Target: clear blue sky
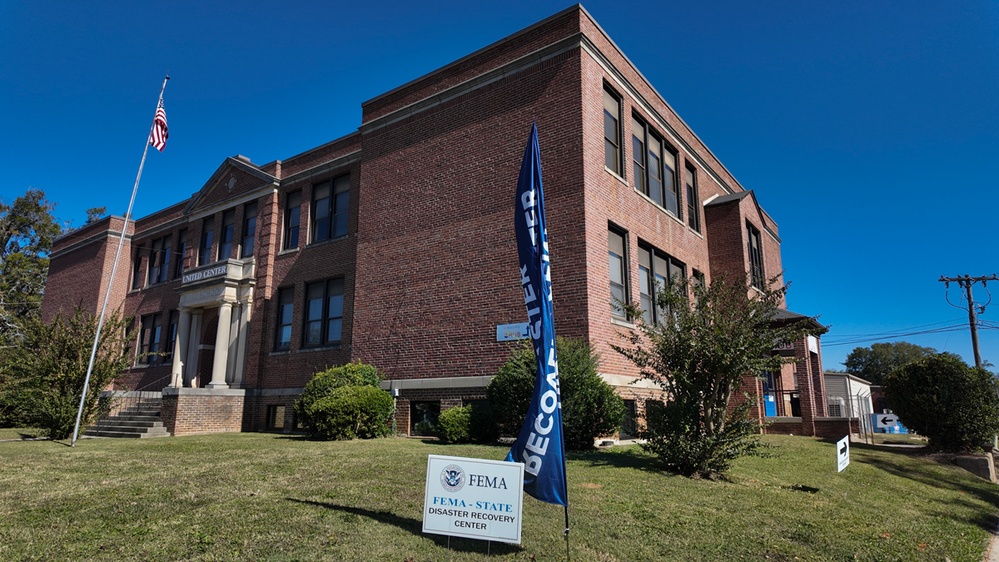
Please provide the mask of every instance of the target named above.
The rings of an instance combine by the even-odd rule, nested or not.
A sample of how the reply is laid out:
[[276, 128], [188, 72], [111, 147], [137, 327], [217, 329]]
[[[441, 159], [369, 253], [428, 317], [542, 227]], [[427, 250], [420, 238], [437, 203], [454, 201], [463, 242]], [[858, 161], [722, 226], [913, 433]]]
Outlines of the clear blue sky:
[[[999, 3], [994, 1], [682, 2], [600, 0], [582, 4], [746, 189], [752, 189], [780, 227], [790, 309], [819, 318], [832, 329], [823, 339], [825, 368], [837, 369], [853, 347], [886, 340], [885, 335], [945, 329], [953, 330], [900, 338], [973, 359], [965, 312], [947, 304], [940, 276], [999, 274], [995, 232], [999, 195]], [[0, 161], [4, 173], [0, 194], [8, 202], [31, 186], [45, 190], [59, 219], [80, 226], [89, 207], [106, 206], [112, 214], [125, 212], [163, 76], [171, 72], [165, 97], [170, 129], [167, 148], [147, 159], [135, 211], [139, 217], [184, 199], [200, 189], [227, 156], [242, 154], [259, 163], [282, 159], [357, 130], [362, 103], [570, 6], [568, 2], [510, 0], [492, 3], [444, 2], [34, 2], [11, 0], [0, 3]], [[998, 299], [981, 318], [991, 325], [980, 330], [982, 358], [999, 364], [999, 285], [990, 284]], [[982, 301], [988, 296], [979, 284], [974, 295]], [[952, 302], [962, 296], [951, 286]]]

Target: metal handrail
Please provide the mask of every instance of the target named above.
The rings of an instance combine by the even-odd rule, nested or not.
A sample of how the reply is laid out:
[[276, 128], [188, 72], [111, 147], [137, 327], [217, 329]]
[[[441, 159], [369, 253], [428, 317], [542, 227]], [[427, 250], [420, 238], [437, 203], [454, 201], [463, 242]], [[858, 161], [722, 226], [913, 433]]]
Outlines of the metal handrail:
[[131, 391], [117, 392], [111, 391], [107, 404], [101, 408], [102, 412], [91, 427], [99, 429], [110, 419], [128, 411], [139, 411], [144, 403], [153, 400], [159, 400], [163, 397], [161, 392], [149, 390], [154, 387], [161, 389], [167, 386], [173, 375], [168, 374]]

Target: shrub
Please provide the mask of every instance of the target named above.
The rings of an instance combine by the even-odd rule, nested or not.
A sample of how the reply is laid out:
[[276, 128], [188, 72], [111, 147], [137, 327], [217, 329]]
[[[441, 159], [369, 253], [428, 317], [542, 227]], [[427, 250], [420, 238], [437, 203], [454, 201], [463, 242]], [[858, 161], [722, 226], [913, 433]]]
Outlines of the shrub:
[[987, 371], [970, 367], [953, 354], [941, 353], [908, 364], [888, 374], [884, 381], [885, 395], [894, 411], [905, 426], [929, 437], [929, 446], [933, 449], [958, 452], [972, 450], [988, 444], [999, 430], [999, 401], [995, 376]]
[[352, 362], [344, 365], [329, 368], [314, 375], [295, 404], [295, 410], [306, 429], [311, 434], [317, 422], [314, 418], [314, 404], [324, 398], [331, 396], [336, 389], [348, 386], [364, 386], [377, 387], [381, 379], [376, 367], [359, 362]]
[[[565, 445], [567, 449], [576, 450], [592, 448], [595, 439], [600, 436], [611, 434], [618, 430], [625, 413], [624, 402], [597, 373], [599, 357], [585, 341], [571, 338], [557, 338], [556, 347], [559, 360], [559, 374]], [[526, 340], [522, 346], [516, 348], [487, 388], [487, 394], [501, 432], [508, 435], [516, 435], [524, 422], [534, 387], [536, 368], [534, 352]]]
[[375, 386], [341, 386], [332, 390], [329, 394], [313, 402], [308, 408], [308, 415], [313, 424], [310, 429], [310, 434], [315, 438], [337, 440], [380, 437], [390, 434], [389, 424], [393, 411], [393, 399], [388, 393]]
[[469, 404], [465, 406], [455, 407], [442, 411], [438, 418], [438, 431], [440, 439], [445, 443], [466, 443], [471, 441], [471, 417], [472, 408]]

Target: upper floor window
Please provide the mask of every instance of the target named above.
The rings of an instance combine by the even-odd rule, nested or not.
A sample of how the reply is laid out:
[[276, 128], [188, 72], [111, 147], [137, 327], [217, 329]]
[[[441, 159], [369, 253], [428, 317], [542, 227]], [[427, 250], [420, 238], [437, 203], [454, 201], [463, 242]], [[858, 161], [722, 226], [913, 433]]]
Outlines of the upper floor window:
[[297, 248], [299, 244], [300, 216], [301, 208], [301, 191], [287, 193], [284, 217], [284, 226], [283, 249]]
[[343, 278], [337, 278], [308, 284], [306, 286], [306, 299], [304, 313], [304, 333], [303, 346], [308, 347], [339, 343], [342, 335], [343, 303]]
[[657, 292], [669, 289], [677, 282], [682, 282], [685, 277], [685, 264], [674, 258], [650, 247], [639, 247], [639, 258], [640, 304], [642, 310], [643, 320], [649, 324], [662, 322], [668, 315], [668, 309], [660, 305], [657, 296]]
[[242, 240], [240, 257], [244, 258], [252, 256], [254, 252], [255, 235], [257, 215], [257, 203], [253, 202], [244, 206], [242, 232]]
[[152, 241], [149, 257], [149, 267], [147, 285], [151, 285], [166, 282], [168, 278], [169, 257], [171, 253], [170, 237], [166, 236]]
[[178, 232], [177, 247], [174, 257], [174, 278], [180, 278], [183, 274], [186, 263], [185, 261], [187, 245], [187, 229], [183, 229]]
[[699, 208], [700, 202], [697, 185], [696, 170], [692, 165], [686, 165], [686, 186], [687, 214], [688, 224], [695, 232], [701, 232], [701, 220]]
[[653, 131], [641, 119], [633, 118], [633, 152], [635, 188], [649, 197], [658, 205], [665, 208], [675, 216], [682, 218], [679, 204], [680, 198], [677, 190], [676, 171], [677, 154]]
[[349, 201], [350, 176], [347, 175], [315, 185], [313, 189], [312, 214], [312, 243], [324, 240], [346, 236]]
[[202, 226], [202, 231], [197, 263], [199, 267], [210, 263], [211, 249], [213, 245], [214, 229], [214, 219], [210, 217], [204, 220]]
[[751, 285], [762, 290], [765, 288], [765, 276], [760, 231], [747, 221], [748, 247]]
[[140, 289], [142, 277], [142, 262], [143, 250], [141, 247], [135, 251], [134, 255], [132, 275], [132, 282], [131, 289]]
[[611, 313], [613, 317], [626, 318], [626, 312], [625, 307], [628, 302], [627, 279], [625, 234], [612, 229], [608, 231], [608, 248], [610, 283]]
[[235, 210], [231, 209], [224, 212], [222, 216], [222, 226], [219, 240], [217, 261], [227, 260], [231, 257], [235, 234]]
[[274, 350], [286, 350], [290, 348], [293, 316], [294, 294], [294, 287], [279, 289], [277, 301], [277, 313]]
[[603, 92], [604, 111], [603, 115], [605, 143], [605, 167], [623, 177], [621, 131], [620, 123], [621, 107], [621, 98], [605, 88]]

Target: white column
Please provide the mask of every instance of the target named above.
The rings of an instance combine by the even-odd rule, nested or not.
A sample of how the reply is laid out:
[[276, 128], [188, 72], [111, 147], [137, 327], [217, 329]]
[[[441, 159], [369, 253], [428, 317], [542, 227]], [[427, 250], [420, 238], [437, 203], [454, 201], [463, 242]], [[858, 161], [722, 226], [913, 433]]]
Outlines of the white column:
[[210, 388], [229, 388], [226, 382], [226, 369], [228, 360], [229, 342], [229, 336], [231, 324], [232, 310], [232, 303], [228, 302], [222, 302], [219, 308], [217, 329], [214, 353], [214, 357], [211, 382], [207, 386]]
[[235, 387], [242, 387], [245, 365], [245, 361], [247, 342], [252, 305], [252, 299], [242, 304], [242, 309], [239, 321], [235, 363], [233, 373], [233, 381]]
[[189, 340], [189, 335], [191, 315], [190, 310], [186, 308], [181, 308], [178, 328], [177, 330], [173, 352], [172, 376], [170, 386], [173, 387], [179, 387], [183, 385], [183, 370], [184, 362], [187, 358], [186, 352]]
[[190, 338], [188, 343], [186, 357], [187, 357], [186, 368], [183, 370], [185, 375], [184, 386], [195, 387], [198, 374], [198, 362], [200, 350], [203, 312], [201, 309], [195, 309], [191, 314]]

